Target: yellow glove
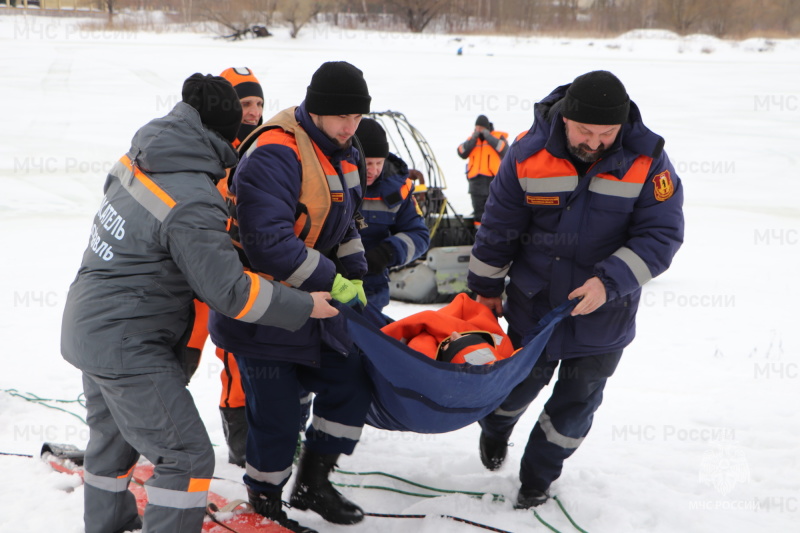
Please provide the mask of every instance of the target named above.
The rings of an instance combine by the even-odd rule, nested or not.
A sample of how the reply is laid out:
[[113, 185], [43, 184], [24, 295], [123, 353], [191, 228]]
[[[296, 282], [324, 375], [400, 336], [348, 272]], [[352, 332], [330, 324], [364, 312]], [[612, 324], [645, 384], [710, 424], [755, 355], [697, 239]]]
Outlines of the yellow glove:
[[366, 306], [366, 297], [361, 280], [349, 280], [345, 278], [340, 274], [336, 274], [330, 293], [333, 299], [352, 307], [356, 306], [359, 302], [362, 306]]
[[363, 280], [351, 280], [351, 283], [356, 287], [357, 291], [357, 296], [359, 301], [364, 308], [367, 304], [367, 298], [363, 286]]

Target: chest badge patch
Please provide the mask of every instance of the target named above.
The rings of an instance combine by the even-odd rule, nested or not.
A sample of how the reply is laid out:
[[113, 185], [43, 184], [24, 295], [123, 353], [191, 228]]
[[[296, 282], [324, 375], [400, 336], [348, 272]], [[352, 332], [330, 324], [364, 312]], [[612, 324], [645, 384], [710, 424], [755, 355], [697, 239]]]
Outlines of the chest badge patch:
[[560, 205], [560, 197], [556, 196], [537, 196], [528, 194], [526, 197], [526, 203], [529, 205], [557, 206]]
[[340, 203], [344, 201], [344, 193], [342, 192], [331, 192], [331, 199], [333, 202]]
[[674, 192], [674, 186], [669, 171], [666, 170], [653, 177], [654, 189], [654, 195], [657, 201], [664, 201], [670, 198]]

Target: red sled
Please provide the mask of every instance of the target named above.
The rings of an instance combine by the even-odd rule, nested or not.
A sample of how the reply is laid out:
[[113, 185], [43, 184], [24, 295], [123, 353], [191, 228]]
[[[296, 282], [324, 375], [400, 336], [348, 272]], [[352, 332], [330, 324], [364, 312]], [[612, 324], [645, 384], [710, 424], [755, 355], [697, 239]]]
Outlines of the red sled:
[[[209, 490], [205, 519], [202, 531], [210, 533], [291, 533], [291, 531], [252, 511], [249, 503], [244, 500], [229, 500]], [[83, 481], [83, 451], [71, 445], [44, 443], [40, 457], [55, 471], [71, 475], [78, 475]], [[145, 482], [153, 476], [154, 466], [148, 462], [141, 462], [134, 467], [132, 478], [128, 488], [135, 496], [139, 514], [143, 515], [147, 502], [147, 494], [144, 486]]]

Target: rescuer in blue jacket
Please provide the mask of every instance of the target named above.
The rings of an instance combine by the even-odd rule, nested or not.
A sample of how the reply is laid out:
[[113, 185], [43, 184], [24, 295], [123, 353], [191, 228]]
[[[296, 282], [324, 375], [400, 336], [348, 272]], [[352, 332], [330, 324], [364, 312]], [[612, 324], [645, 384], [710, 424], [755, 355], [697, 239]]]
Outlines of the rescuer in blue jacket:
[[[355, 215], [362, 196], [358, 151], [351, 142], [363, 114], [368, 113], [371, 99], [362, 71], [347, 62], [326, 62], [314, 73], [303, 104], [283, 111], [266, 121], [256, 140], [246, 149], [230, 184], [236, 207], [231, 227], [238, 229], [238, 242], [252, 270], [307, 292], [324, 286], [338, 302], [366, 305], [361, 279], [368, 269]], [[281, 506], [281, 492], [290, 477], [301, 413], [300, 391], [315, 392], [312, 421], [306, 432], [289, 504], [295, 509], [313, 510], [330, 522], [349, 525], [363, 520], [363, 510], [333, 489], [328, 477], [341, 453], [351, 454], [360, 438], [372, 392], [357, 349], [353, 350], [344, 319], [339, 315], [335, 324], [312, 319], [292, 334], [273, 327], [252, 327], [212, 311], [208, 328], [215, 345], [236, 357], [245, 393], [248, 428], [244, 481], [254, 510], [294, 532], [309, 533], [314, 531], [287, 517]]]
[[360, 123], [356, 134], [362, 146], [365, 158], [367, 175], [367, 189], [361, 208], [361, 212], [367, 224], [360, 232], [368, 267], [368, 271], [363, 280], [367, 303], [364, 315], [379, 327], [385, 326], [387, 322], [382, 310], [390, 301], [388, 268], [406, 265], [423, 255], [427, 251], [430, 240], [429, 231], [412, 194], [414, 185], [409, 176], [409, 169], [404, 161], [390, 151], [385, 131], [376, 120], [365, 118]]
[[[534, 107], [534, 126], [513, 144], [492, 184], [486, 210], [472, 252], [468, 281], [478, 300], [500, 315], [505, 311], [512, 343], [523, 345], [541, 317], [567, 299], [580, 299], [571, 316], [559, 325], [529, 376], [516, 387], [496, 411], [481, 421], [480, 455], [484, 466], [493, 471], [505, 460], [508, 439], [518, 419], [560, 366], [554, 389], [531, 433], [522, 460], [517, 508], [529, 508], [546, 502], [550, 484], [560, 476], [564, 460], [575, 451], [587, 435], [608, 378], [613, 374], [624, 349], [634, 338], [636, 316], [642, 285], [666, 270], [683, 241], [682, 185], [664, 150], [664, 140], [644, 126], [638, 107], [631, 101], [621, 81], [608, 71], [594, 71], [577, 77], [572, 84], [559, 87]], [[501, 297], [505, 288], [507, 298], [504, 309]]]

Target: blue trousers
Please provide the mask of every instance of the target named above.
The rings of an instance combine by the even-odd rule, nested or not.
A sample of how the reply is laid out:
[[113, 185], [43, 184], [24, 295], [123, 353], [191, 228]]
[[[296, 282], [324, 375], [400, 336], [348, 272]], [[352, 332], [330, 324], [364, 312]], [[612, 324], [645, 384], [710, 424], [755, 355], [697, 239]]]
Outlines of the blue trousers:
[[315, 393], [311, 423], [306, 430], [306, 447], [319, 454], [351, 454], [359, 440], [371, 399], [371, 387], [362, 362], [360, 352], [354, 350], [346, 357], [333, 352], [323, 352], [320, 367], [313, 367], [287, 362], [235, 355], [239, 367], [246, 399], [246, 412], [249, 429], [247, 439], [245, 485], [257, 492], [280, 492], [290, 476], [302, 414], [302, 405], [297, 399], [309, 392]]
[[[479, 422], [484, 434], [495, 440], [508, 440], [516, 424], [544, 386], [548, 385], [557, 369], [558, 377], [551, 394], [531, 433], [521, 462], [520, 479], [523, 485], [545, 491], [561, 474], [564, 461], [576, 451], [591, 428], [594, 414], [602, 402], [604, 388], [608, 378], [613, 374], [622, 355], [622, 350], [606, 354], [552, 361], [548, 361], [544, 355], [539, 359], [526, 379], [514, 388], [498, 409]], [[520, 337], [510, 330], [509, 335], [516, 346]]]

